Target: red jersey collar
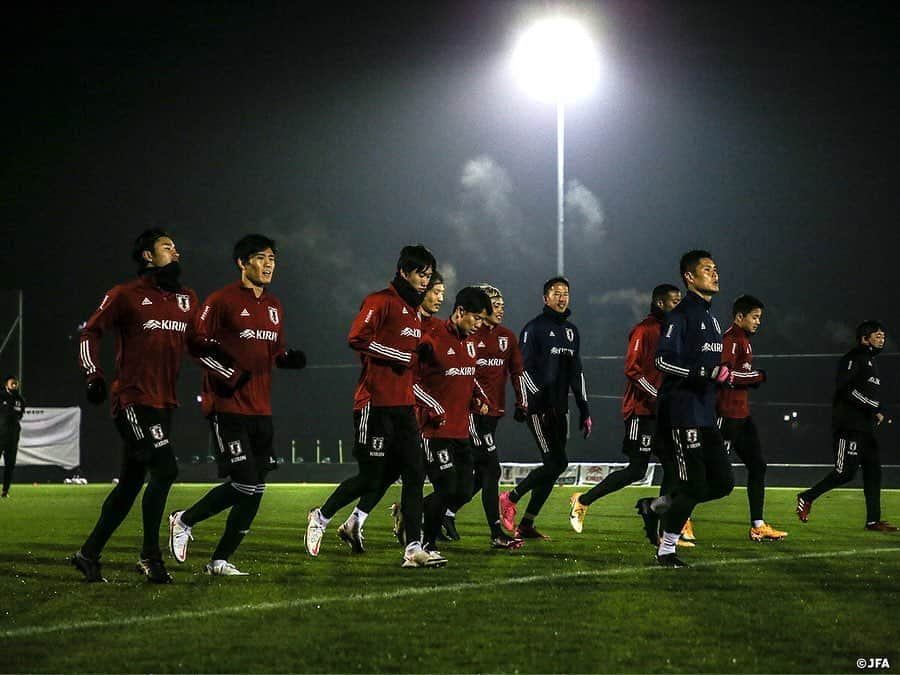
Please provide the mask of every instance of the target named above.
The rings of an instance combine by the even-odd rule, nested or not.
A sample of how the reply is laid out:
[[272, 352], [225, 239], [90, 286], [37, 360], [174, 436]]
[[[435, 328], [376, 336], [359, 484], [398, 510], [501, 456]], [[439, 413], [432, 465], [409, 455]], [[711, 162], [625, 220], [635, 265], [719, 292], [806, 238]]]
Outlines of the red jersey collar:
[[267, 294], [267, 288], [264, 286], [262, 292], [258, 298], [255, 295], [252, 288], [243, 285], [242, 280], [239, 280], [234, 284], [239, 290], [253, 294], [254, 299], [258, 300], [262, 300]]

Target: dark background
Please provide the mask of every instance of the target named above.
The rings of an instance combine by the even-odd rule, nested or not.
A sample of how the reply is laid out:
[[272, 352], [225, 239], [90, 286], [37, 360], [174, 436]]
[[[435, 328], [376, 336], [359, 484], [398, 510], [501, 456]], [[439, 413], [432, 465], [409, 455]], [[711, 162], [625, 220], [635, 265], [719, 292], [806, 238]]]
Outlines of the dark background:
[[[24, 392], [33, 405], [84, 405], [82, 462], [88, 474], [107, 475], [118, 469], [118, 441], [105, 411], [87, 406], [76, 358], [77, 330], [109, 287], [135, 274], [127, 255], [135, 235], [149, 225], [170, 229], [183, 256], [184, 281], [203, 296], [238, 277], [228, 258], [233, 242], [248, 231], [264, 232], [280, 241], [274, 292], [283, 300], [288, 341], [306, 350], [314, 369], [276, 375], [274, 398], [279, 448], [289, 456], [291, 438], [309, 461], [317, 439], [334, 460], [337, 440], [352, 438], [350, 408], [357, 369], [355, 360], [344, 339], [361, 297], [389, 282], [400, 246], [421, 241], [434, 249], [452, 294], [467, 282], [490, 281], [505, 291], [508, 325], [516, 331], [541, 308], [540, 284], [555, 271], [555, 110], [525, 97], [509, 74], [508, 57], [517, 32], [537, 12], [561, 8], [588, 21], [601, 46], [607, 75], [596, 94], [567, 108], [567, 192], [566, 271], [571, 280], [573, 319], [582, 330], [585, 355], [620, 355], [630, 327], [646, 313], [650, 287], [677, 280], [677, 258], [690, 247], [709, 248], [719, 264], [722, 291], [713, 308], [726, 325], [732, 298], [747, 291], [767, 302], [762, 328], [753, 345], [757, 354], [840, 354], [850, 348], [858, 321], [877, 316], [889, 327], [888, 352], [896, 352], [897, 218], [900, 189], [900, 68], [900, 11], [894, 3], [723, 3], [630, 1], [567, 4], [459, 1], [428, 9], [420, 3], [320, 6], [313, 12], [301, 3], [201, 4], [136, 8], [65, 5], [14, 10], [3, 24], [2, 225], [3, 286], [26, 291]], [[827, 418], [836, 356], [759, 360], [772, 381], [753, 395], [771, 461], [830, 461]], [[619, 459], [621, 361], [586, 360], [592, 401], [597, 433], [589, 442], [572, 441], [572, 459]], [[205, 455], [206, 429], [197, 404], [198, 370], [184, 365], [176, 441], [181, 456]], [[535, 460], [530, 438], [507, 420], [500, 443], [504, 459]], [[886, 401], [897, 402], [898, 357], [881, 357]], [[885, 462], [897, 461], [897, 424], [883, 432]], [[0, 293], [4, 335], [13, 318], [12, 296]], [[15, 353], [8, 346], [0, 366], [14, 371]], [[783, 413], [799, 410], [799, 424], [784, 424]], [[111, 371], [112, 340], [105, 341], [105, 363]]]

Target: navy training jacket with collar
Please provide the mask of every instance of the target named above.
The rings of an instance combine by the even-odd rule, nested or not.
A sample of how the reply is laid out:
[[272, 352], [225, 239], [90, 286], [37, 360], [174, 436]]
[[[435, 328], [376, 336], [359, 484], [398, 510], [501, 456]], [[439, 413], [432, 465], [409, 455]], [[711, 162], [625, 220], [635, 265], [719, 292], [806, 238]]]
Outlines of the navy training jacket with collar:
[[520, 334], [520, 343], [524, 369], [523, 376], [528, 414], [535, 414], [549, 411], [568, 412], [568, 393], [571, 388], [582, 416], [589, 416], [586, 387], [580, 355], [580, 338], [577, 327], [568, 320], [569, 310], [561, 314], [545, 306], [544, 311], [525, 325]]
[[716, 428], [716, 410], [717, 384], [706, 375], [720, 364], [722, 353], [722, 333], [719, 323], [710, 310], [710, 303], [694, 292], [688, 292], [680, 303], [669, 313], [658, 343], [655, 364], [664, 376], [659, 392], [657, 408], [659, 421], [663, 426]]

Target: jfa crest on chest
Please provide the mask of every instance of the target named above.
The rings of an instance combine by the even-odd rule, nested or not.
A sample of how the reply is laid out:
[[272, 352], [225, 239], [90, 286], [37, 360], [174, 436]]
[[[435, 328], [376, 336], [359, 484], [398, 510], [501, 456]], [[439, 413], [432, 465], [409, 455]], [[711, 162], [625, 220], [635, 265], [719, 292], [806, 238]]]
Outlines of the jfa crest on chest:
[[179, 309], [185, 313], [190, 311], [190, 296], [186, 294], [176, 294], [176, 298]]
[[566, 331], [566, 336], [569, 342], [573, 342], [574, 340], [574, 330], [570, 328], [566, 328], [565, 333]]
[[466, 345], [467, 351], [470, 357], [475, 358], [476, 354], [476, 348], [474, 343], [472, 342], [466, 342]]
[[498, 344], [501, 351], [506, 351], [508, 348], [508, 337], [504, 336], [498, 337]]
[[270, 306], [269, 305], [268, 310], [269, 318], [274, 325], [279, 325], [279, 317], [277, 308]]

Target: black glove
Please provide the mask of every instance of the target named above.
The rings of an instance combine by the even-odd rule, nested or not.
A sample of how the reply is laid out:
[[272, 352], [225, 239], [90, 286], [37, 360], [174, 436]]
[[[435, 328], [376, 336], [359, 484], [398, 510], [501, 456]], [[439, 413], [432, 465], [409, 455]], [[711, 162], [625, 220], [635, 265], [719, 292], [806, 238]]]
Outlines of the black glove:
[[220, 342], [214, 338], [207, 337], [196, 341], [193, 347], [193, 353], [198, 358], [211, 358], [227, 368], [229, 368], [233, 365], [234, 361], [233, 357], [222, 347]]
[[287, 349], [285, 353], [276, 358], [276, 364], [279, 368], [286, 369], [292, 369], [299, 370], [304, 368], [307, 362], [305, 354], [302, 350]]
[[89, 402], [95, 405], [100, 405], [106, 400], [107, 394], [107, 387], [104, 379], [102, 377], [93, 379], [87, 382], [86, 392], [86, 396]]
[[765, 370], [761, 369], [756, 370], [760, 373], [762, 377], [761, 381], [755, 383], [749, 386], [754, 389], [759, 388], [759, 386], [767, 381], [767, 375]]
[[522, 423], [527, 422], [528, 416], [527, 410], [517, 407], [514, 412], [514, 421]]
[[230, 398], [250, 380], [251, 376], [251, 372], [238, 369], [235, 369], [234, 374], [226, 380], [213, 379], [213, 387], [216, 395], [222, 398]]
[[426, 425], [438, 429], [446, 424], [446, 413], [438, 413], [431, 409], [427, 409], [427, 418]]
[[420, 360], [427, 360], [431, 358], [434, 352], [432, 344], [430, 342], [426, 342], [422, 341], [424, 342], [419, 342], [416, 348], [416, 352]]

